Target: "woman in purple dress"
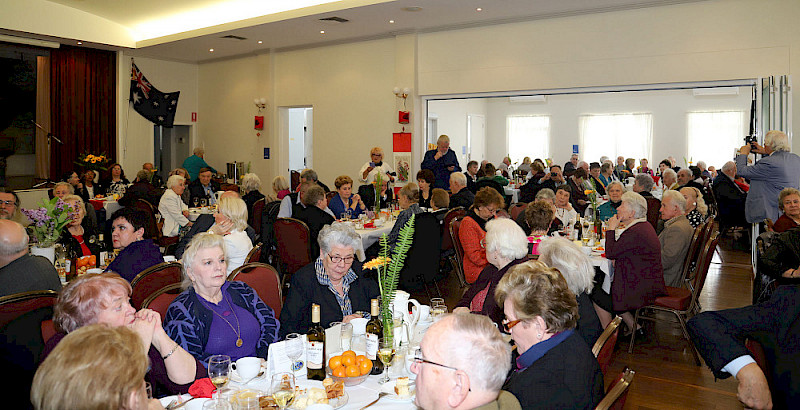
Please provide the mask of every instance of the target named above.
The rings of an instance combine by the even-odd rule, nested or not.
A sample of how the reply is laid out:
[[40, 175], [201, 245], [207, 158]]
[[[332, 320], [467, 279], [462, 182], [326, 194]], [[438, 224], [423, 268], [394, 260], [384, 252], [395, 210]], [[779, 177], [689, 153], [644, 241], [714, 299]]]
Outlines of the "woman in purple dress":
[[606, 257], [614, 262], [614, 272], [611, 287], [611, 304], [598, 302], [601, 298], [593, 298], [600, 308], [596, 310], [604, 328], [611, 322], [613, 313], [619, 313], [631, 331], [638, 331], [631, 311], [651, 303], [659, 296], [666, 293], [661, 262], [660, 242], [652, 226], [646, 221], [647, 201], [640, 195], [633, 192], [626, 192], [622, 197], [622, 203], [617, 210], [617, 214], [609, 219], [606, 240]]
[[207, 361], [210, 356], [220, 354], [228, 355], [234, 361], [240, 358], [253, 356], [266, 358], [269, 345], [278, 340], [279, 324], [272, 311], [247, 284], [237, 281], [226, 281], [227, 264], [224, 240], [222, 236], [207, 232], [198, 234], [193, 238], [183, 255], [183, 291], [169, 306], [165, 319], [167, 334], [207, 367]]

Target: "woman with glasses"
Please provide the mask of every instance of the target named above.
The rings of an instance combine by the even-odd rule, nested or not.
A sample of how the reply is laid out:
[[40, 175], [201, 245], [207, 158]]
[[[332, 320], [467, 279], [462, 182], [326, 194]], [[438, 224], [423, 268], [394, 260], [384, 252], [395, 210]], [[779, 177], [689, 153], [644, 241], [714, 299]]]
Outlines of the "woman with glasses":
[[361, 263], [355, 259], [355, 250], [361, 247], [361, 238], [350, 225], [336, 222], [321, 229], [318, 239], [320, 247], [319, 257], [310, 264], [305, 266], [292, 275], [290, 288], [280, 315], [281, 329], [281, 338], [290, 333], [306, 333], [311, 326], [311, 304], [317, 304], [321, 307], [320, 325], [326, 328], [332, 322], [346, 322], [362, 316], [355, 312], [370, 312], [370, 301], [379, 296], [379, 288], [376, 282], [363, 276]]
[[183, 270], [182, 291], [170, 305], [165, 316], [165, 330], [171, 338], [207, 367], [209, 357], [219, 354], [229, 355], [233, 361], [243, 357], [266, 357], [269, 345], [277, 340], [279, 325], [272, 309], [265, 304], [251, 287], [240, 281], [227, 281], [227, 266], [226, 243], [222, 236], [208, 232], [195, 235], [182, 257]]
[[538, 261], [530, 261], [515, 266], [500, 281], [495, 292], [495, 298], [505, 313], [504, 329], [511, 334], [519, 355], [515, 360], [516, 368], [511, 374], [503, 388], [516, 396], [523, 409], [553, 409], [558, 408], [581, 409], [592, 409], [601, 401], [604, 389], [603, 376], [598, 363], [585, 341], [575, 330], [578, 317], [578, 307], [575, 296], [558, 270]]
[[384, 152], [380, 147], [373, 147], [370, 152], [370, 161], [366, 162], [361, 168], [358, 175], [359, 180], [363, 183], [370, 184], [374, 182], [376, 176], [380, 174], [383, 180], [394, 181], [394, 177], [392, 176], [394, 172], [390, 165], [383, 162]]
[[504, 208], [504, 199], [496, 190], [490, 187], [483, 187], [476, 194], [473, 204], [462, 221], [459, 230], [459, 238], [464, 251], [463, 270], [468, 283], [474, 283], [488, 263], [484, 241], [486, 234], [486, 222], [494, 218], [497, 211]]

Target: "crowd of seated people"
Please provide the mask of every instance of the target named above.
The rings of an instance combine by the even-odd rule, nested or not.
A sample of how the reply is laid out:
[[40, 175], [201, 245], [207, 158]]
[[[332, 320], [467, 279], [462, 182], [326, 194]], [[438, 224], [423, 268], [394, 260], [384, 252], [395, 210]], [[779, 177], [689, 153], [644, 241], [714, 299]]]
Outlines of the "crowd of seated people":
[[[392, 203], [394, 172], [382, 162], [383, 151], [372, 149], [371, 160], [356, 177], [372, 195], [354, 193], [354, 179], [344, 174], [335, 180], [336, 193], [326, 199], [327, 189], [312, 169], [304, 170], [297, 190], [291, 192], [284, 177], [274, 178], [271, 195], [262, 194], [259, 176], [247, 173], [241, 180], [242, 197], [235, 193], [216, 195], [220, 188], [211, 177], [211, 167], [201, 167], [190, 185], [186, 169], [173, 170], [162, 195], [150, 169], [143, 167], [130, 187], [119, 163], [96, 185], [91, 174], [68, 173], [53, 193], [77, 210], [59, 240], [74, 253], [90, 256], [99, 252], [92, 237], [98, 232], [89, 222], [85, 197], [116, 192], [127, 206], [108, 218], [112, 228], [111, 243], [120, 253], [104, 274], [87, 275], [71, 282], [62, 291], [56, 311], [57, 337], [51, 339], [43, 361], [74, 332], [96, 323], [132, 328], [149, 351], [150, 365], [141, 377], [151, 382], [159, 394], [184, 392], [195, 379], [205, 376], [206, 359], [215, 354], [227, 354], [234, 358], [266, 355], [269, 345], [294, 332], [304, 333], [310, 325], [310, 304], [322, 305], [322, 323], [347, 322], [369, 311], [369, 302], [380, 294], [375, 279], [366, 277], [356, 254], [361, 248], [361, 238], [351, 225], [334, 222], [342, 213], [354, 218], [373, 209], [376, 175], [381, 175], [380, 198], [382, 207]], [[615, 313], [622, 316], [631, 338], [644, 332], [631, 314], [666, 292], [665, 286], [681, 287], [682, 267], [694, 229], [714, 215], [744, 219], [748, 194], [737, 181], [737, 166], [733, 161], [723, 165], [717, 174], [704, 164], [675, 171], [674, 160], [662, 160], [657, 170], [649, 168], [647, 159], [618, 158], [618, 167], [606, 159], [590, 163], [575, 155], [562, 167], [528, 159], [517, 170], [529, 180], [520, 188], [520, 199], [527, 203], [515, 222], [495, 215], [506, 206], [503, 191], [492, 186], [509, 184], [492, 164], [470, 161], [462, 173], [446, 138], [425, 157], [432, 168], [422, 167], [415, 183], [397, 187], [398, 219], [388, 236], [390, 245], [396, 243], [399, 231], [412, 216], [430, 209], [441, 221], [450, 208], [463, 207], [467, 210], [457, 237], [464, 250], [464, 273], [470, 286], [453, 312], [457, 315], [467, 312], [486, 317], [510, 334], [517, 348], [513, 370], [502, 388], [513, 394], [522, 408], [591, 408], [603, 395], [603, 379], [589, 349]], [[312, 262], [293, 275], [280, 318], [245, 283], [225, 281], [230, 272], [242, 264], [255, 243], [247, 219], [256, 200], [281, 200], [281, 216], [304, 220], [311, 230]], [[184, 271], [183, 292], [171, 303], [163, 324], [157, 314], [146, 310], [135, 313], [128, 303], [131, 279], [146, 268], [163, 261], [162, 250], [144, 234], [145, 215], [129, 206], [138, 198], [158, 203], [165, 236], [184, 236], [181, 255]], [[780, 212], [775, 224], [777, 235], [763, 257], [765, 267], [782, 287], [800, 284], [800, 213], [800, 190], [784, 186], [772, 202]], [[614, 277], [608, 294], [600, 288], [594, 267], [579, 246], [565, 239], [550, 237], [553, 232], [587, 213], [592, 188], [603, 199], [596, 213], [609, 227], [605, 257], [615, 262]], [[720, 325], [720, 321], [705, 323], [700, 315], [691, 333], [717, 376], [733, 375], [740, 379], [740, 387], [750, 382], [747, 364], [728, 367], [735, 357], [718, 355], [714, 348], [730, 341], [698, 335]], [[196, 198], [217, 205], [215, 213], [189, 221], [188, 209]], [[645, 222], [649, 205], [645, 197], [660, 198], [660, 217], [664, 224], [657, 230]], [[0, 205], [0, 224], [9, 223], [16, 210], [6, 203]], [[777, 403], [797, 392], [779, 384], [772, 397]], [[441, 321], [442, 332], [458, 333], [464, 323]], [[424, 394], [428, 380], [418, 380], [419, 400], [436, 399]], [[46, 271], [36, 287], [61, 288], [55, 284], [45, 285], [54, 272]], [[746, 311], [746, 315], [762, 315], [777, 304]], [[430, 363], [417, 359], [412, 367], [423, 374]], [[504, 397], [495, 387], [490, 390], [494, 400]], [[633, 182], [628, 193], [623, 182]]]

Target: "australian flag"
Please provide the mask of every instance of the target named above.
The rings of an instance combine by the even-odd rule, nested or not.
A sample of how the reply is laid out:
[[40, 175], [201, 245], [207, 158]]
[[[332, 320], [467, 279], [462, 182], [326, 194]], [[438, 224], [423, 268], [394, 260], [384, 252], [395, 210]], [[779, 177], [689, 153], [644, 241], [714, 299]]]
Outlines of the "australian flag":
[[145, 118], [157, 125], [168, 127], [172, 127], [174, 122], [174, 118], [176, 111], [180, 92], [162, 93], [150, 84], [136, 65], [132, 62], [132, 70], [130, 91], [130, 95], [129, 99], [133, 104], [134, 109]]

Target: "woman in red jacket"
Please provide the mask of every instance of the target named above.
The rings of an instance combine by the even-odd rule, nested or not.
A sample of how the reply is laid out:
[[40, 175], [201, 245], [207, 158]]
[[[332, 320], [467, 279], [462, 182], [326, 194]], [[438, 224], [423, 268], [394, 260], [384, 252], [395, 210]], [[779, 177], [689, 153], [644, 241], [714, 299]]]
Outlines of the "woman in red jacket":
[[477, 279], [484, 267], [488, 264], [483, 240], [486, 234], [485, 223], [493, 218], [498, 210], [504, 208], [504, 199], [496, 190], [490, 187], [483, 187], [476, 193], [474, 202], [460, 226], [459, 233], [459, 238], [464, 251], [463, 268], [467, 283], [472, 283]]

